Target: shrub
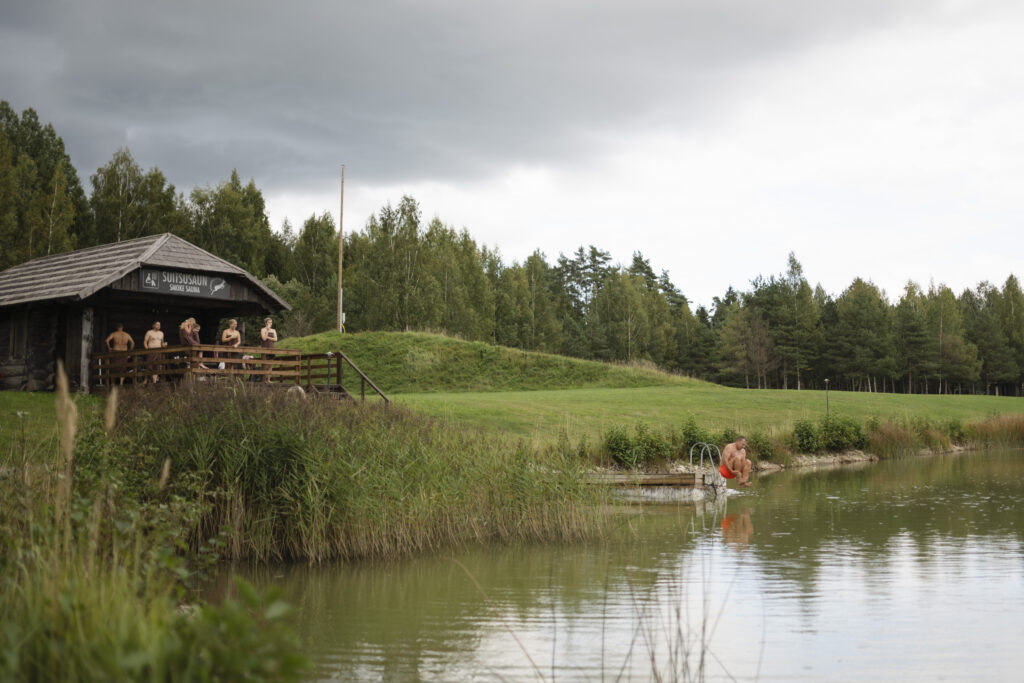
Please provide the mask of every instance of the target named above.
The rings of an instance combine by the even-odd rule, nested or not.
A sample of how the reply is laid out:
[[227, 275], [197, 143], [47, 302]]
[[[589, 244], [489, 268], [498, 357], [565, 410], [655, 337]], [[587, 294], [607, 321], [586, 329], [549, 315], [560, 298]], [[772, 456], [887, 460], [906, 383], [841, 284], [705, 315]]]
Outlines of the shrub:
[[802, 453], [809, 454], [819, 452], [822, 448], [822, 440], [817, 426], [812, 422], [808, 420], [798, 420], [794, 422], [793, 435], [793, 446], [798, 453]]
[[681, 449], [684, 455], [688, 455], [691, 448], [698, 443], [708, 443], [714, 441], [714, 437], [706, 430], [698, 426], [695, 416], [692, 414], [688, 414], [682, 425], [681, 436]]
[[867, 440], [859, 423], [852, 418], [833, 416], [822, 419], [820, 432], [821, 444], [827, 452], [838, 452], [852, 448], [862, 449], [867, 445]]
[[773, 443], [769, 437], [762, 432], [754, 432], [748, 439], [748, 446], [757, 459], [762, 460], [772, 460], [775, 456], [775, 448]]
[[950, 441], [956, 444], [963, 444], [967, 442], [967, 432], [961, 420], [956, 418], [952, 418], [945, 424], [945, 431]]
[[626, 467], [632, 468], [638, 465], [658, 460], [665, 460], [670, 458], [672, 454], [672, 445], [670, 439], [666, 436], [652, 431], [647, 424], [641, 422], [636, 425], [634, 434], [632, 438], [623, 426], [614, 426], [605, 433], [604, 442], [606, 451], [613, 461]]
[[720, 442], [722, 445], [734, 442], [740, 435], [738, 431], [732, 428], [725, 428], [722, 433], [720, 438]]
[[672, 454], [672, 447], [670, 439], [664, 435], [653, 431], [644, 423], [638, 423], [635, 428], [634, 449], [636, 462], [643, 463], [669, 459]]
[[925, 416], [915, 415], [910, 418], [910, 425], [917, 433], [923, 437], [928, 430], [934, 429], [934, 425], [930, 419]]
[[634, 456], [632, 440], [625, 428], [618, 426], [613, 426], [604, 434], [604, 446], [610, 458], [615, 462], [627, 467], [635, 467], [636, 463]]

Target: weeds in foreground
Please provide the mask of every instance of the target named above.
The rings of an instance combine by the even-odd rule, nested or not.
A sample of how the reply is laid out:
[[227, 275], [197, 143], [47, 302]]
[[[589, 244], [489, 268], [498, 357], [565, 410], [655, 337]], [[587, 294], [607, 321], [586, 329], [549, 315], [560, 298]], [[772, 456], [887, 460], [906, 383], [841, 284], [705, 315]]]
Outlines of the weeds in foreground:
[[[272, 590], [261, 596], [243, 581], [238, 584], [240, 600], [228, 600], [219, 605], [196, 605], [185, 602], [193, 572], [177, 541], [180, 521], [196, 515], [196, 505], [167, 493], [158, 479], [148, 484], [153, 496], [146, 501], [127, 485], [106, 439], [113, 429], [118, 395], [112, 392], [104, 420], [86, 420], [82, 430], [62, 372], [58, 374], [57, 400], [60, 440], [58, 458], [47, 461], [21, 459], [19, 470], [0, 476], [0, 665], [0, 680], [290, 680], [306, 666], [286, 621], [290, 610]], [[98, 445], [82, 459], [78, 439]]]
[[289, 610], [272, 592], [260, 597], [244, 581], [238, 585], [239, 598], [219, 605], [192, 605], [187, 597], [199, 571], [226, 559], [295, 559], [314, 562], [331, 558], [386, 557], [479, 541], [524, 539], [567, 540], [594, 532], [602, 518], [601, 493], [586, 485], [576, 459], [506, 444], [419, 417], [402, 410], [302, 398], [236, 383], [217, 386], [184, 385], [111, 396], [105, 415], [77, 416], [63, 380], [58, 391], [60, 448], [54, 456], [0, 476], [0, 617], [0, 678], [55, 679], [275, 680], [293, 677], [305, 664], [285, 623]]

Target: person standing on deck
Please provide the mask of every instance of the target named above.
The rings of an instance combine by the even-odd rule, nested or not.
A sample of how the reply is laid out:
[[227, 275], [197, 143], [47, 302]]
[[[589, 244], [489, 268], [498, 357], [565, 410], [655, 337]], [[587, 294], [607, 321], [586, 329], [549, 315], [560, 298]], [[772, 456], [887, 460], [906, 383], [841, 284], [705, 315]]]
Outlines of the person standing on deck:
[[747, 439], [743, 436], [738, 436], [734, 442], [726, 445], [722, 452], [722, 459], [719, 470], [723, 477], [730, 480], [739, 476], [738, 485], [742, 487], [750, 486], [749, 477], [752, 465], [751, 461], [747, 459], [745, 449]]
[[[273, 349], [277, 340], [277, 332], [273, 328], [273, 320], [268, 316], [264, 321], [264, 327], [260, 330], [261, 338], [261, 347], [265, 349]], [[269, 360], [273, 359], [274, 355], [263, 353], [263, 358]], [[271, 377], [268, 373], [263, 380], [268, 383], [271, 381]], [[265, 364], [261, 368], [269, 371], [272, 366]]]
[[242, 340], [241, 335], [237, 327], [237, 320], [232, 319], [228, 321], [228, 326], [223, 332], [221, 338], [222, 344], [233, 348], [241, 345]]
[[[193, 347], [201, 344], [198, 331], [199, 328], [194, 317], [190, 317], [181, 323], [179, 327], [179, 344], [183, 346]], [[195, 367], [205, 367], [200, 361]], [[187, 369], [191, 366], [187, 362], [183, 367]], [[201, 352], [196, 355], [201, 359]]]
[[[133, 350], [135, 343], [131, 335], [125, 332], [123, 324], [117, 323], [115, 331], [108, 335], [105, 341], [108, 352], [112, 352], [116, 351], [120, 352]], [[119, 385], [123, 385], [127, 368], [128, 356], [118, 356], [111, 359], [111, 364], [113, 372], [120, 375]]]
[[[149, 349], [159, 349], [167, 345], [159, 321], [155, 321], [151, 329], [147, 331], [144, 337], [143, 344], [144, 348]], [[152, 351], [147, 354], [147, 369], [154, 383], [159, 381], [160, 354]], [[148, 377], [144, 383], [150, 382]]]
[[193, 334], [193, 329], [196, 322], [194, 318], [188, 318], [179, 325], [179, 345], [184, 346], [189, 346], [198, 345], [199, 342], [197, 333], [194, 337]]
[[[228, 323], [228, 327], [222, 332], [221, 339], [221, 343], [233, 349], [241, 345], [242, 339], [241, 334], [237, 328], [237, 320], [231, 318]], [[225, 364], [223, 361], [219, 366], [230, 371], [237, 370], [238, 366]], [[233, 359], [238, 357], [238, 353], [223, 353], [225, 359]]]

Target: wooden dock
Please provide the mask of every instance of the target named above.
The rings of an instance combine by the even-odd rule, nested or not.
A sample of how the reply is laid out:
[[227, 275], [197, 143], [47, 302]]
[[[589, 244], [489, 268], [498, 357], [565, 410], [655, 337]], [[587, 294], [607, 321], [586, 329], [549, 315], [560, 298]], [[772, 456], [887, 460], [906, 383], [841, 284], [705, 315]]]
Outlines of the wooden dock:
[[713, 471], [705, 472], [662, 473], [595, 473], [588, 475], [588, 483], [609, 487], [614, 491], [616, 497], [627, 501], [644, 502], [693, 502], [709, 498], [714, 498], [725, 493], [725, 481]]
[[703, 473], [684, 472], [680, 473], [595, 473], [587, 476], [591, 483], [619, 487], [701, 487], [707, 484], [712, 484], [712, 477]]

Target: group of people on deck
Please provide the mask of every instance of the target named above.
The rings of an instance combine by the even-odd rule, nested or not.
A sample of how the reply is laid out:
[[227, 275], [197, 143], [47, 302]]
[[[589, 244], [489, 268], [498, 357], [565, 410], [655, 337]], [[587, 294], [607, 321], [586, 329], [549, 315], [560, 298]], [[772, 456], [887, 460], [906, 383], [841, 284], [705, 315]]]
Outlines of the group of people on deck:
[[[159, 382], [159, 372], [163, 354], [159, 351], [168, 346], [160, 321], [155, 321], [144, 337], [142, 346], [146, 349], [146, 376], [142, 384]], [[131, 335], [124, 331], [124, 325], [119, 323], [114, 331], [107, 336], [105, 343], [108, 351], [126, 352], [134, 350], [135, 343]], [[191, 317], [179, 324], [179, 346], [192, 347], [201, 345], [200, 334], [201, 326]], [[219, 338], [221, 345], [231, 348], [236, 348], [242, 345], [242, 337], [237, 320], [231, 319]], [[272, 318], [266, 317], [260, 331], [261, 349], [273, 349], [278, 338], [277, 332], [274, 328]], [[128, 366], [129, 356], [126, 354], [113, 357], [110, 362], [111, 374], [120, 375], [119, 383], [123, 385]], [[238, 354], [224, 353], [225, 358], [235, 358]], [[200, 360], [199, 367], [205, 369], [211, 368]], [[263, 353], [263, 359], [272, 359], [274, 356]], [[224, 370], [225, 364], [221, 361], [217, 366]], [[264, 377], [264, 382], [270, 382], [270, 374]], [[242, 359], [247, 360], [253, 357], [242, 355]], [[246, 368], [244, 363], [239, 367]]]

